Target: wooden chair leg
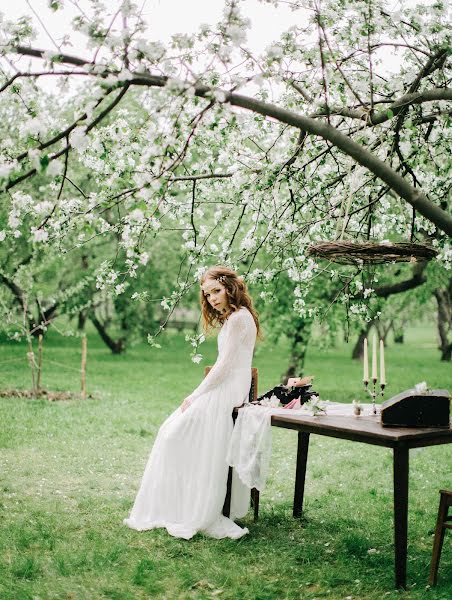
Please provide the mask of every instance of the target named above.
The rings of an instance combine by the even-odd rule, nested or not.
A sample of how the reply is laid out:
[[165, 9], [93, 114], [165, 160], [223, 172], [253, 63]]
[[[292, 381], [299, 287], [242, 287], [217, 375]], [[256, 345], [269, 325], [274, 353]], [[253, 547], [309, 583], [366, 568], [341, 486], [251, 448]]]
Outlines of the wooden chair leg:
[[445, 531], [444, 525], [447, 519], [448, 511], [447, 499], [445, 495], [441, 494], [440, 504], [439, 507], [434, 539], [432, 557], [429, 581], [430, 586], [435, 586], [437, 582], [437, 577], [441, 553]]
[[258, 520], [259, 507], [260, 493], [256, 488], [252, 488], [251, 491], [251, 506], [253, 507], [254, 511], [254, 521]]
[[232, 488], [232, 484], [233, 468], [229, 467], [228, 471], [227, 488], [225, 500], [224, 502], [222, 514], [227, 517], [230, 517], [231, 496]]

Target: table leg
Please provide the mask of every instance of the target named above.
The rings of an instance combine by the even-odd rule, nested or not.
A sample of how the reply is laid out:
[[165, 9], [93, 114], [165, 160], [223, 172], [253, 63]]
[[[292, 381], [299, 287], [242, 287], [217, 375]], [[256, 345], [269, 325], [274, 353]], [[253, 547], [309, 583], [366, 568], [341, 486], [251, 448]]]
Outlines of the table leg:
[[299, 431], [298, 434], [297, 462], [296, 467], [295, 490], [294, 494], [293, 515], [295, 517], [300, 517], [302, 513], [304, 494], [305, 481], [307, 462], [309, 439], [310, 434]]
[[406, 588], [407, 554], [408, 516], [408, 492], [409, 470], [409, 449], [404, 446], [394, 447], [393, 463], [394, 503], [394, 531], [395, 553], [395, 584], [397, 588]]

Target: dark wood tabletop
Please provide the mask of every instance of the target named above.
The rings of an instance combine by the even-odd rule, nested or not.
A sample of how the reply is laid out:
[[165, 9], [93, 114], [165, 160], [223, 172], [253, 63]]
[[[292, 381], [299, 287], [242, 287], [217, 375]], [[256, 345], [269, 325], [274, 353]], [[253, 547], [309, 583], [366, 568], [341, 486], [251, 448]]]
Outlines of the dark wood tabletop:
[[272, 425], [279, 427], [290, 429], [302, 430], [311, 433], [388, 447], [394, 447], [404, 445], [411, 448], [448, 443], [452, 443], [452, 420], [449, 427], [421, 428], [387, 427], [382, 426], [379, 415], [371, 416], [346, 416], [326, 415], [312, 416], [296, 414], [287, 409], [287, 415], [278, 414], [272, 416]]

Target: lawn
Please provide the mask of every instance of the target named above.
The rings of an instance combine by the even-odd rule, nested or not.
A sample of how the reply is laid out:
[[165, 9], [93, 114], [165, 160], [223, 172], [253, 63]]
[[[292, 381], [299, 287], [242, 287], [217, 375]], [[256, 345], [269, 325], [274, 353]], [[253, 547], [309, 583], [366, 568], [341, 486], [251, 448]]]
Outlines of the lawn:
[[[411, 451], [410, 488], [408, 591], [400, 592], [393, 590], [391, 450], [313, 435], [308, 466], [304, 519], [295, 521], [291, 516], [297, 435], [289, 431], [274, 429], [271, 475], [266, 489], [261, 495], [260, 520], [255, 524], [250, 514], [241, 521], [251, 532], [239, 541], [209, 539], [199, 535], [189, 542], [171, 538], [164, 530], [138, 533], [122, 526], [122, 519], [128, 515], [155, 435], [161, 422], [199, 382], [205, 364], [212, 364], [216, 352], [214, 339], [204, 346], [205, 359], [199, 366], [190, 363], [188, 346], [181, 336], [168, 334], [161, 351], [140, 344], [121, 356], [113, 356], [92, 332], [88, 340], [88, 389], [94, 396], [85, 400], [58, 401], [0, 398], [0, 462], [1, 470], [0, 525], [0, 596], [1, 600], [94, 599], [103, 598], [116, 600], [213, 598], [251, 600], [290, 599], [448, 599], [452, 597], [452, 536], [446, 535], [437, 589], [426, 588], [440, 487], [452, 487], [452, 445]], [[407, 332], [405, 345], [390, 344], [387, 350], [388, 397], [425, 379], [430, 387], [452, 388], [451, 364], [440, 363], [433, 329], [424, 324]], [[349, 401], [361, 393], [361, 364], [350, 361], [351, 346], [340, 343], [333, 350], [309, 349], [305, 374], [315, 374], [315, 387], [324, 399]], [[79, 389], [80, 341], [51, 334], [45, 341], [43, 385], [52, 390]], [[0, 388], [27, 388], [30, 380], [23, 344], [0, 343]], [[258, 348], [254, 363], [259, 368], [261, 393], [278, 383], [286, 365], [288, 351], [283, 343], [276, 347], [264, 342]]]

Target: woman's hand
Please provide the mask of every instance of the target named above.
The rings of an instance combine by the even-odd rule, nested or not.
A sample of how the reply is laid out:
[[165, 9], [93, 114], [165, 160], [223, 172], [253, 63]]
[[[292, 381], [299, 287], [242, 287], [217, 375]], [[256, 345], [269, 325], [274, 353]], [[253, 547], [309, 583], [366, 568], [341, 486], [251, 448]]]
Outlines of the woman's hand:
[[180, 407], [182, 412], [183, 412], [191, 405], [192, 401], [188, 398], [185, 398]]

